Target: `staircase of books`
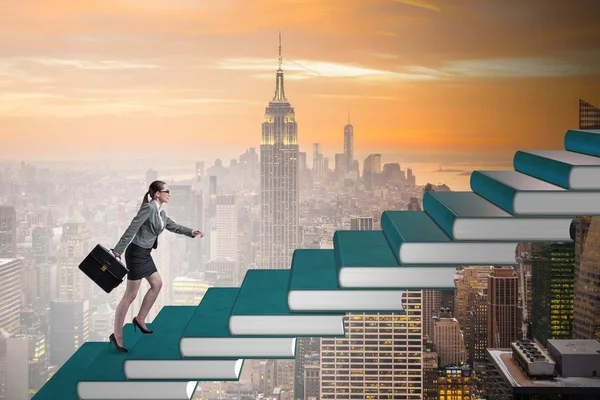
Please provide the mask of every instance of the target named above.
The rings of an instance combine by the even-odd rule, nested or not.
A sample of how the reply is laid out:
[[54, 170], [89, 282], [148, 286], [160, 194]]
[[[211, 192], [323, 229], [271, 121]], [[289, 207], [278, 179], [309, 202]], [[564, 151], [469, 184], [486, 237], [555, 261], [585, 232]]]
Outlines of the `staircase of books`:
[[455, 267], [471, 265], [516, 265], [515, 249], [519, 242], [573, 241], [571, 223], [574, 217], [600, 215], [600, 130], [570, 130], [565, 134], [564, 151], [518, 151], [514, 157], [514, 170], [498, 171], [474, 171], [470, 179], [472, 192], [426, 192], [423, 201], [424, 211], [386, 211], [381, 215], [381, 231], [337, 231], [334, 235], [334, 249], [298, 249], [294, 253], [290, 269], [248, 271], [240, 288], [210, 288], [198, 306], [165, 306], [150, 325], [155, 334], [145, 335], [133, 331], [131, 324], [124, 326], [124, 344], [130, 353], [119, 353], [107, 342], [88, 342], [82, 345], [32, 399], [36, 400], [99, 399], [191, 399], [199, 381], [238, 380], [244, 359], [295, 358], [296, 337], [344, 337], [343, 316], [349, 312], [403, 311], [403, 290], [414, 289], [454, 289]]

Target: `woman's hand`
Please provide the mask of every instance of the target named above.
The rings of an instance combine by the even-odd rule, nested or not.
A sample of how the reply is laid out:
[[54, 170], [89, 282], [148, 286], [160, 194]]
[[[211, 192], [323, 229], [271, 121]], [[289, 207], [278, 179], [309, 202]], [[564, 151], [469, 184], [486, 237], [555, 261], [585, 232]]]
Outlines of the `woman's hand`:
[[115, 257], [118, 258], [120, 257], [120, 254], [113, 249], [112, 252]]
[[204, 233], [199, 230], [195, 230], [194, 232], [193, 230], [193, 235], [194, 237], [199, 236], [202, 238], [203, 236], [204, 238]]

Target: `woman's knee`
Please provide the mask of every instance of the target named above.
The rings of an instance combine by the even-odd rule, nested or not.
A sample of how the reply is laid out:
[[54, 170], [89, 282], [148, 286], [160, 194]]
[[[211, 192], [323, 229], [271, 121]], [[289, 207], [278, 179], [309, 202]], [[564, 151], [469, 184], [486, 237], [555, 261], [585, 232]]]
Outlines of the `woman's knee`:
[[130, 304], [134, 301], [137, 296], [137, 292], [133, 292], [131, 293], [126, 292], [124, 295], [123, 300]]
[[157, 280], [153, 280], [153, 281], [151, 284], [151, 289], [158, 291], [160, 291], [163, 285], [163, 281], [160, 279], [155, 279]]

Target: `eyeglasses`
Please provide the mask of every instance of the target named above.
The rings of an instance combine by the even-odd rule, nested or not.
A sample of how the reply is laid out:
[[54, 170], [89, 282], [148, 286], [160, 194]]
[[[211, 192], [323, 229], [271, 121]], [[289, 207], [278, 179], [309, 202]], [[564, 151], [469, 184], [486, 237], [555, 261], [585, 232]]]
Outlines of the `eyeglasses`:
[[170, 190], [161, 190], [158, 192], [170, 194]]

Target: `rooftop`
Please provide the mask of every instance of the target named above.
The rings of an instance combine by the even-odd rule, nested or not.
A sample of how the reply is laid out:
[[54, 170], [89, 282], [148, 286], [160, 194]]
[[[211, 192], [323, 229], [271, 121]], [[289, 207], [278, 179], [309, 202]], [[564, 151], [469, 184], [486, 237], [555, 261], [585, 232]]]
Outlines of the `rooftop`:
[[526, 373], [522, 370], [512, 358], [512, 351], [503, 349], [487, 349], [494, 362], [498, 367], [501, 372], [508, 380], [511, 385], [515, 388], [539, 389], [544, 388], [562, 388], [566, 387], [577, 388], [600, 388], [600, 377], [593, 378], [575, 377], [564, 378], [562, 377], [556, 377], [552, 379], [545, 379], [533, 380], [527, 377]]
[[593, 340], [587, 340], [583, 339], [577, 340], [556, 340], [552, 339], [547, 341], [557, 350], [562, 354], [596, 354], [600, 353], [600, 342]]

